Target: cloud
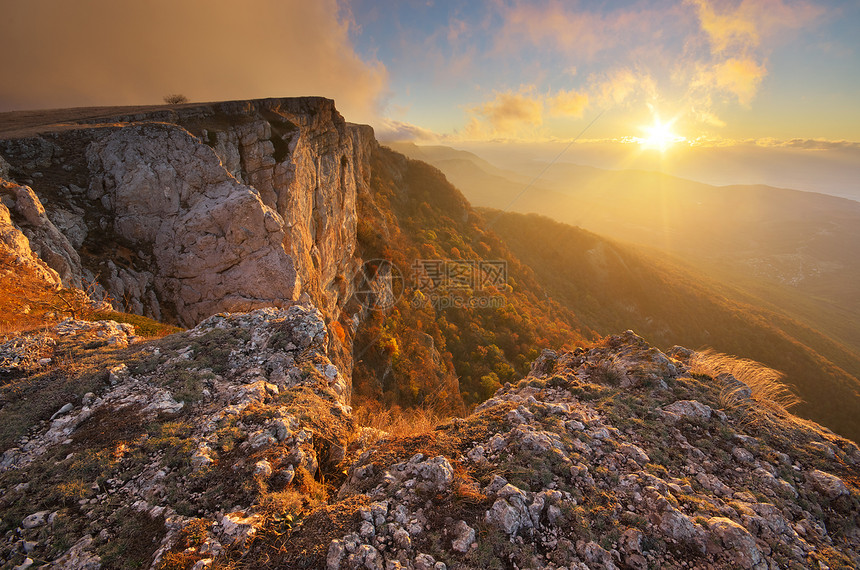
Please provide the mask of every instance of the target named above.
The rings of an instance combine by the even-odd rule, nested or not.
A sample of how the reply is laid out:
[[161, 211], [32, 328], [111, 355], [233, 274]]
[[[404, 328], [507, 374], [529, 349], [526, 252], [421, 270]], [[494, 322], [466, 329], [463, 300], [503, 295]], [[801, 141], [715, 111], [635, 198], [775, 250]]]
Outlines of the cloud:
[[578, 92], [574, 90], [566, 91], [561, 89], [557, 94], [547, 99], [550, 114], [554, 116], [559, 116], [582, 117], [583, 114], [589, 103], [589, 97], [586, 93]]
[[804, 1], [787, 3], [783, 0], [743, 0], [739, 3], [714, 0], [687, 0], [688, 4], [696, 7], [701, 24], [701, 29], [706, 32], [710, 40], [713, 52], [720, 53], [727, 51], [745, 51], [759, 46], [764, 37], [773, 37], [787, 30], [807, 25], [822, 15], [825, 11], [820, 7]]
[[719, 116], [708, 110], [702, 110], [694, 108], [690, 111], [693, 117], [700, 122], [711, 126], [721, 128], [726, 126], [726, 123]]
[[812, 139], [795, 138], [791, 139], [783, 140], [771, 138], [762, 138], [755, 141], [756, 146], [785, 148], [807, 150], [840, 150], [844, 149], [853, 150], [860, 150], [860, 142], [842, 140]]
[[635, 97], [643, 97], [654, 100], [657, 96], [657, 89], [655, 81], [648, 73], [627, 68], [619, 68], [604, 74], [590, 76], [589, 81], [594, 95], [604, 106], [615, 105], [620, 105]]
[[382, 142], [400, 142], [404, 141], [425, 142], [439, 142], [447, 138], [432, 131], [406, 122], [384, 118], [374, 122], [374, 127], [376, 138]]
[[499, 137], [515, 137], [522, 136], [527, 132], [532, 132], [543, 123], [543, 97], [535, 93], [534, 86], [525, 86], [516, 92], [512, 91], [496, 92], [493, 99], [473, 107], [468, 110], [472, 117], [466, 128], [466, 135], [474, 138]]
[[701, 28], [708, 35], [714, 52], [720, 53], [734, 46], [759, 45], [759, 33], [752, 12], [750, 4], [746, 2], [741, 3], [734, 11], [718, 12], [709, 0], [688, 0], [688, 3], [696, 7], [701, 24]]
[[743, 0], [739, 3], [716, 0], [686, 0], [686, 4], [695, 7], [701, 29], [708, 40], [710, 56], [708, 60], [697, 62], [697, 72], [690, 84], [691, 90], [700, 94], [704, 91], [713, 91], [735, 97], [740, 104], [749, 106], [757, 93], [760, 85], [767, 74], [766, 55], [772, 43], [782, 40], [788, 31], [810, 23], [822, 15], [823, 9], [804, 1], [788, 3], [783, 0]]
[[590, 57], [609, 46], [605, 36], [605, 24], [601, 15], [592, 13], [576, 13], [568, 11], [563, 3], [555, 1], [540, 6], [517, 1], [510, 5], [501, 5], [504, 25], [498, 37], [498, 45], [512, 47], [524, 40], [536, 45], [552, 44], [557, 48]]
[[471, 140], [492, 139], [545, 140], [548, 135], [542, 127], [547, 114], [553, 117], [582, 117], [592, 98], [586, 91], [568, 90], [559, 90], [555, 92], [538, 93], [534, 85], [521, 86], [517, 91], [509, 90], [495, 93], [491, 99], [467, 109], [470, 119], [463, 133], [464, 138]]
[[590, 59], [597, 55], [631, 39], [648, 33], [649, 23], [653, 10], [618, 9], [613, 11], [597, 12], [571, 9], [569, 1], [555, 0], [539, 3], [516, 0], [510, 3], [501, 0], [495, 3], [503, 20], [503, 26], [497, 35], [496, 44], [500, 51], [516, 51], [524, 41], [536, 46], [547, 46], [575, 56], [579, 59]]
[[732, 58], [717, 65], [714, 70], [714, 79], [718, 88], [722, 88], [735, 95], [740, 103], [744, 105], [749, 105], [755, 95], [762, 80], [766, 73], [765, 65], [759, 65], [751, 58], [741, 59]]
[[383, 63], [361, 57], [351, 44], [349, 7], [334, 0], [245, 0], [241, 4], [198, 0], [153, 0], [130, 2], [111, 0], [26, 0], [0, 0], [0, 35], [5, 39], [0, 61], [4, 81], [0, 82], [0, 110], [73, 106], [159, 103], [167, 93], [182, 93], [194, 101], [313, 95], [335, 98], [339, 110], [351, 121], [368, 121], [379, 115], [387, 97], [388, 75]]

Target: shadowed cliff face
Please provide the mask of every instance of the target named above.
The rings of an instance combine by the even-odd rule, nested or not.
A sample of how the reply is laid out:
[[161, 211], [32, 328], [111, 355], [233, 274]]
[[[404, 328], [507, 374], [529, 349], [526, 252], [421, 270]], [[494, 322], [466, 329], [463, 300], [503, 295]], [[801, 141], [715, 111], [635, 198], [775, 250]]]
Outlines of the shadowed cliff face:
[[[231, 102], [166, 108], [99, 110], [73, 113], [76, 122], [18, 131], [0, 142], [0, 153], [9, 161], [8, 177], [30, 186], [55, 231], [25, 231], [35, 251], [71, 251], [54, 262], [41, 256], [70, 286], [96, 282], [117, 308], [189, 326], [216, 312], [248, 310], [264, 306], [283, 306], [306, 294], [322, 312], [327, 322], [340, 322], [342, 330], [351, 331], [354, 319], [342, 309], [352, 294], [352, 277], [359, 264], [355, 256], [355, 195], [369, 184], [369, 156], [376, 143], [371, 128], [346, 124], [329, 99], [303, 98]], [[349, 335], [330, 335], [335, 360], [348, 371], [351, 367]], [[26, 226], [27, 219], [12, 219]]]

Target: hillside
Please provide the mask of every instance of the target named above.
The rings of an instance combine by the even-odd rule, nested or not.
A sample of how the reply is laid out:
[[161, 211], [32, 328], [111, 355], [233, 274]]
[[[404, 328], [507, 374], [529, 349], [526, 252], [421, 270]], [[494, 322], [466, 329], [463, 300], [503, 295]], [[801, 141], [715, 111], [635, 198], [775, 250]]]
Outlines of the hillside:
[[659, 173], [631, 170], [607, 170], [559, 162], [544, 170], [545, 164], [535, 163], [500, 169], [471, 153], [439, 146], [423, 147], [407, 144], [393, 145], [402, 152], [438, 166], [474, 205], [527, 213], [538, 213], [567, 224], [578, 226], [618, 240], [656, 247], [685, 259], [700, 272], [715, 279], [739, 285], [811, 327], [860, 352], [860, 329], [852, 324], [860, 321], [860, 298], [855, 284], [860, 278], [860, 202], [819, 194], [756, 185], [716, 187]]
[[[729, 568], [816, 567], [847, 568], [859, 565], [860, 450], [851, 442], [787, 413], [767, 397], [773, 385], [766, 370], [748, 365], [727, 374], [724, 362], [677, 347], [665, 355], [631, 332], [609, 337], [591, 349], [557, 353], [545, 350], [525, 379], [506, 385], [465, 419], [454, 419], [419, 433], [387, 433], [359, 427], [344, 400], [346, 379], [327, 357], [326, 326], [319, 310], [298, 304], [285, 310], [261, 309], [248, 314], [216, 315], [187, 332], [142, 342], [127, 327], [70, 320], [43, 332], [56, 341], [47, 364], [23, 357], [16, 387], [3, 385], [2, 425], [8, 430], [14, 417], [18, 432], [4, 439], [0, 471], [0, 566], [23, 569], [43, 560], [55, 568], [244, 568], [385, 569], [700, 567]], [[20, 403], [35, 396], [44, 380], [63, 378], [71, 389], [50, 419], [22, 422]]]
[[[473, 407], [491, 396], [503, 383], [515, 380], [526, 372], [542, 346], [574, 347], [595, 336], [590, 329], [581, 325], [574, 311], [549, 300], [534, 274], [502, 244], [494, 233], [485, 229], [485, 222], [438, 170], [381, 147], [374, 151], [369, 191], [358, 196], [358, 253], [365, 259], [384, 259], [402, 276], [402, 287], [389, 306], [372, 307], [355, 336], [356, 366], [353, 381], [358, 401], [366, 404], [379, 401], [406, 406], [427, 406], [449, 413]], [[491, 270], [502, 270], [502, 275], [489, 275]]]
[[493, 227], [509, 247], [534, 270], [537, 278], [557, 301], [575, 310], [583, 323], [604, 335], [627, 325], [657, 345], [667, 348], [673, 345], [707, 347], [759, 361], [786, 373], [786, 382], [794, 387], [804, 401], [795, 412], [815, 420], [855, 440], [860, 438], [860, 355], [779, 311], [767, 309], [766, 303], [735, 288], [704, 277], [693, 268], [658, 252], [611, 241], [581, 229], [564, 225], [542, 216], [505, 213], [489, 210], [484, 215], [495, 222]]
[[[0, 357], [0, 567], [85, 569], [324, 568], [331, 570], [677, 567], [857, 567], [860, 548], [860, 448], [817, 423], [792, 415], [793, 396], [773, 370], [747, 359], [650, 344], [718, 328], [742, 349], [759, 342], [831, 391], [850, 407], [850, 395], [839, 391], [839, 368], [855, 365], [850, 353], [786, 318], [746, 304], [750, 300], [670, 262], [550, 221], [476, 211], [438, 169], [379, 146], [369, 128], [347, 123], [327, 98], [297, 98], [138, 108], [64, 110], [0, 115], [0, 301], [4, 327]], [[653, 333], [655, 340], [638, 337], [627, 322]]]

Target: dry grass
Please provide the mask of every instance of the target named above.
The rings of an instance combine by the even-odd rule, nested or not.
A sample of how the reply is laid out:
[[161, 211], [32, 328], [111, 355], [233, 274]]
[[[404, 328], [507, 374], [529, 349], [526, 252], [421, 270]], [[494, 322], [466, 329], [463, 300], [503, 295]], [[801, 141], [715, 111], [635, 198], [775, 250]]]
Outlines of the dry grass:
[[58, 292], [57, 287], [43, 280], [36, 271], [25, 265], [18, 265], [12, 255], [6, 248], [0, 247], [0, 334], [11, 335], [40, 328], [45, 325], [45, 314], [50, 301]]
[[[726, 382], [720, 392], [720, 404], [724, 409], [737, 410], [747, 424], [768, 424], [776, 418], [789, 418], [788, 409], [800, 403], [801, 399], [787, 386], [782, 381], [785, 375], [753, 360], [734, 357], [708, 349], [695, 354], [691, 360], [691, 373], [704, 374], [715, 378], [721, 374], [728, 373], [741, 383]], [[751, 397], [744, 397], [748, 386]]]
[[359, 426], [372, 428], [399, 437], [409, 437], [428, 433], [432, 431], [446, 419], [430, 408], [416, 408], [404, 409], [397, 406], [386, 408], [381, 404], [369, 401], [356, 406], [354, 410], [354, 416]]

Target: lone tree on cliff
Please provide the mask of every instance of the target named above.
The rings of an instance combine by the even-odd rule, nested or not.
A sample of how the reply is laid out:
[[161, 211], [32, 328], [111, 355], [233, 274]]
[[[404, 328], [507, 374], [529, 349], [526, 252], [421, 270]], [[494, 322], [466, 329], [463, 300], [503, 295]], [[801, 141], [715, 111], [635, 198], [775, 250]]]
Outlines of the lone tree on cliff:
[[181, 94], [171, 94], [164, 96], [163, 100], [167, 104], [173, 105], [180, 104], [188, 103], [189, 101], [185, 95]]

